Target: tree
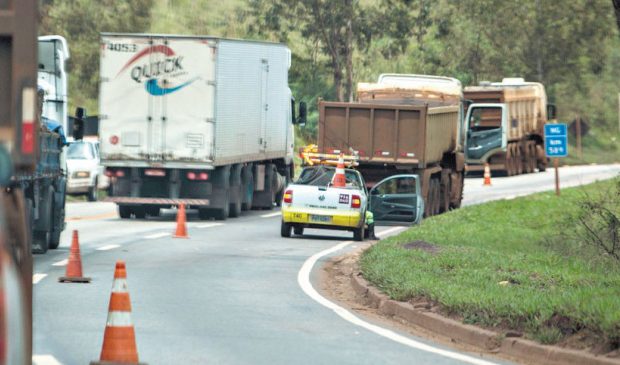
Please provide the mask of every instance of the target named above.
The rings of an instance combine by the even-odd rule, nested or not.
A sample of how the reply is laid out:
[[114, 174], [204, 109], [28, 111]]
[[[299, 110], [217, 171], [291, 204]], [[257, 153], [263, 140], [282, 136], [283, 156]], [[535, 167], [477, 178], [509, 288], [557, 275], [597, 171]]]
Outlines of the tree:
[[150, 24], [150, 11], [153, 0], [46, 0], [41, 7], [41, 19], [40, 34], [56, 34], [64, 36], [67, 40], [70, 50], [70, 58], [68, 68], [69, 75], [70, 103], [71, 107], [78, 105], [87, 107], [91, 111], [96, 111], [97, 107], [99, 72], [99, 56], [100, 32], [144, 32]]

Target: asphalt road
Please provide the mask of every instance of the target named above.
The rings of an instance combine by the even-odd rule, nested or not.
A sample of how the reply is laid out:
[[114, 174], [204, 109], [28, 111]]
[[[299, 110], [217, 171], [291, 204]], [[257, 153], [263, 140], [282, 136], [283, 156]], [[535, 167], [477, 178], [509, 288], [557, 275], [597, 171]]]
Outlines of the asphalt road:
[[[158, 219], [119, 220], [114, 205], [107, 203], [70, 203], [67, 209], [67, 229], [63, 234], [60, 249], [35, 256], [34, 295], [34, 364], [84, 364], [99, 358], [106, 319], [115, 260], [126, 260], [132, 311], [140, 360], [152, 364], [332, 364], [374, 364], [411, 363], [422, 364], [503, 363], [497, 360], [462, 353], [404, 333], [376, 326], [371, 320], [355, 316], [314, 292], [311, 284], [316, 281], [316, 265], [330, 256], [355, 247], [348, 232], [309, 230], [304, 237], [284, 239], [279, 236], [279, 214], [277, 210], [247, 212], [240, 218], [222, 222], [200, 221], [192, 214], [189, 218], [189, 239], [172, 239], [171, 235], [175, 227], [173, 210]], [[482, 187], [482, 178], [467, 178], [464, 205], [554, 188], [553, 172], [493, 179], [493, 187]], [[92, 278], [91, 284], [61, 284], [56, 281], [64, 272], [73, 228], [79, 231], [84, 274]], [[562, 168], [561, 173], [562, 186], [581, 184], [619, 175], [620, 165]], [[389, 234], [398, 233], [399, 228], [381, 227], [377, 231]]]

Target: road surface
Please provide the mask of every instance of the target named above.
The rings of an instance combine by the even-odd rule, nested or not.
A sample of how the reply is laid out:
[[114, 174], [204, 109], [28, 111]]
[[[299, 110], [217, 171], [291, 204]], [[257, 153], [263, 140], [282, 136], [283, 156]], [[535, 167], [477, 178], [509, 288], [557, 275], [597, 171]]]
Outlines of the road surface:
[[[35, 257], [34, 294], [34, 364], [84, 364], [99, 358], [106, 319], [115, 260], [126, 260], [134, 323], [140, 360], [152, 364], [328, 364], [389, 364], [406, 363], [427, 364], [474, 364], [507, 363], [497, 359], [464, 353], [395, 330], [378, 327], [370, 319], [354, 316], [312, 291], [317, 267], [324, 259], [356, 246], [348, 232], [308, 230], [306, 236], [284, 239], [279, 236], [280, 215], [277, 210], [247, 212], [240, 218], [223, 222], [199, 221], [195, 215], [189, 214], [189, 239], [171, 239], [175, 226], [173, 210], [156, 219], [122, 220], [117, 217], [113, 203], [68, 203], [67, 212], [67, 229], [63, 234], [60, 248]], [[493, 179], [493, 187], [482, 187], [482, 178], [470, 178], [466, 180], [464, 205], [475, 204], [491, 199], [508, 198], [554, 188], [553, 170], [543, 173]], [[84, 275], [92, 278], [91, 284], [59, 284], [56, 279], [64, 274], [73, 228], [79, 231]], [[620, 165], [565, 167], [561, 171], [562, 186], [577, 185], [620, 174]], [[403, 228], [379, 227], [378, 232], [394, 234]]]

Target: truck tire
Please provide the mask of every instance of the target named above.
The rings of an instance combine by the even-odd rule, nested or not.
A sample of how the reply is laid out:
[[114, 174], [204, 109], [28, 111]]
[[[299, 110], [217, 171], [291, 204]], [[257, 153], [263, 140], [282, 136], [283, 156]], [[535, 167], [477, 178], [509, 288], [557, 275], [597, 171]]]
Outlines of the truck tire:
[[229, 204], [229, 213], [228, 217], [232, 218], [236, 218], [240, 216], [242, 208], [241, 197], [236, 197], [233, 202]]
[[292, 227], [291, 224], [287, 223], [286, 224], [283, 220], [281, 223], [281, 237], [290, 238], [291, 236], [291, 231]]
[[32, 252], [35, 254], [43, 254], [47, 252], [51, 243], [52, 233], [53, 197], [54, 193], [52, 187], [49, 187], [43, 196], [40, 205], [39, 217], [43, 217], [40, 219], [46, 219], [47, 221], [36, 225], [38, 229], [33, 231], [32, 244]]
[[145, 219], [146, 217], [146, 210], [144, 206], [137, 206], [132, 209], [132, 211], [136, 219]]
[[302, 226], [295, 226], [293, 230], [295, 235], [301, 235], [299, 236], [303, 235], [304, 229], [304, 227]]
[[144, 209], [146, 210], [146, 214], [151, 217], [158, 217], [160, 214], [160, 208], [157, 206], [148, 206]]
[[131, 209], [129, 206], [125, 205], [118, 205], [118, 213], [120, 218], [123, 219], [129, 219], [131, 216]]
[[230, 199], [230, 193], [228, 189], [224, 189], [222, 193], [224, 197], [224, 201], [222, 205], [222, 208], [216, 209], [214, 211], [214, 218], [217, 220], [225, 220], [227, 219], [229, 215]]
[[[56, 211], [56, 209], [52, 209], [52, 211], [58, 213], [52, 215], [50, 228], [51, 232], [50, 234], [49, 249], [57, 249], [60, 243], [60, 237], [64, 223], [62, 218], [60, 217], [64, 215], [62, 212], [63, 209]], [[55, 207], [56, 203], [56, 199], [53, 199], [51, 203], [52, 207]]]
[[98, 180], [99, 179], [95, 178], [94, 185], [88, 189], [87, 198], [88, 201], [91, 202], [97, 201], [98, 197], [97, 194], [98, 190], [97, 188], [98, 184]]
[[252, 206], [254, 191], [254, 180], [253, 175], [250, 168], [248, 173], [246, 183], [242, 187], [242, 192], [243, 196], [241, 209], [245, 211], [250, 210]]
[[358, 228], [353, 231], [354, 235], [354, 240], [357, 241], [364, 241], [365, 235], [365, 224], [362, 224], [362, 226]]

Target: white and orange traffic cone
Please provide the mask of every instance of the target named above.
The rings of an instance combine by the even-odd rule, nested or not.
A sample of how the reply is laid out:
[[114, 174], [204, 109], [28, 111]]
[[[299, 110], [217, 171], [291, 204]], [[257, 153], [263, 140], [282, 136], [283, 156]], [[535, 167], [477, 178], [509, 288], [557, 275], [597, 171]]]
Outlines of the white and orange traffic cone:
[[335, 187], [345, 187], [346, 185], [346, 179], [344, 167], [344, 157], [342, 153], [341, 152], [338, 162], [335, 173], [332, 179], [332, 186]]
[[175, 233], [173, 237], [176, 238], [189, 238], [187, 231], [186, 222], [186, 215], [185, 206], [184, 204], [180, 204], [177, 214], [177, 225]]
[[60, 282], [89, 283], [91, 280], [91, 278], [83, 277], [82, 270], [81, 256], [80, 252], [79, 243], [78, 230], [73, 230], [72, 240], [72, 244], [70, 250], [65, 276], [59, 278], [58, 281]]
[[135, 337], [134, 327], [131, 318], [131, 307], [129, 294], [126, 279], [126, 269], [124, 261], [117, 261], [115, 270], [111, 296], [109, 304], [109, 309], [104, 336], [101, 354], [99, 361], [92, 361], [90, 365], [121, 364], [144, 364], [139, 362]]
[[491, 186], [491, 174], [490, 167], [488, 163], [485, 163], [484, 168], [484, 175], [483, 186]]

